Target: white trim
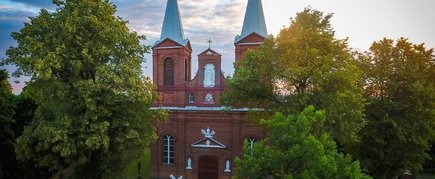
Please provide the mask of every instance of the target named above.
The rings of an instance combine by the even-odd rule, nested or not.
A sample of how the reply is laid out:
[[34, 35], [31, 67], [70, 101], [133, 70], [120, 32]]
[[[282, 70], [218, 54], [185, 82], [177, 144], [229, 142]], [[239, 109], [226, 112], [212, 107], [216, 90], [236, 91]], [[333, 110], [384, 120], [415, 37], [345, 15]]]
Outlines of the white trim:
[[263, 109], [259, 108], [230, 108], [222, 106], [218, 107], [202, 107], [194, 106], [176, 107], [172, 107], [167, 106], [163, 107], [150, 107], [150, 110], [162, 110], [181, 111], [222, 111], [239, 112], [258, 111], [263, 111]]
[[[200, 140], [192, 144], [191, 143], [191, 147], [200, 148], [219, 148], [223, 149], [227, 147], [223, 144], [213, 139], [209, 138], [204, 138]], [[200, 144], [201, 142], [206, 141], [210, 141], [210, 140], [216, 143], [218, 145], [208, 144]]]
[[164, 47], [157, 47], [153, 49], [172, 49], [179, 48], [183, 48], [183, 46], [168, 46]]
[[242, 45], [240, 46], [249, 45], [260, 45], [265, 43], [263, 42], [251, 42], [249, 43], [236, 43], [236, 45]]

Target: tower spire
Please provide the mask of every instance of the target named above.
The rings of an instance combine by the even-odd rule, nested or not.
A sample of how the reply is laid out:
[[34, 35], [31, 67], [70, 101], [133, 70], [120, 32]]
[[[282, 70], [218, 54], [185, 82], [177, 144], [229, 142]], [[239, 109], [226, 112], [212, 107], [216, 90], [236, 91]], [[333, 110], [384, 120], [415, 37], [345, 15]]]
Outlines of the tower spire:
[[254, 32], [264, 37], [267, 37], [267, 30], [263, 11], [262, 4], [261, 0], [248, 0], [248, 3], [247, 8], [245, 14], [241, 35], [236, 36], [235, 40], [235, 44], [236, 43], [247, 36]]
[[188, 40], [186, 38], [185, 40], [184, 32], [183, 28], [177, 0], [168, 0], [167, 3], [164, 19], [163, 25], [160, 38], [156, 43], [157, 44], [162, 41], [166, 39], [170, 39], [178, 43], [183, 46], [187, 44]]

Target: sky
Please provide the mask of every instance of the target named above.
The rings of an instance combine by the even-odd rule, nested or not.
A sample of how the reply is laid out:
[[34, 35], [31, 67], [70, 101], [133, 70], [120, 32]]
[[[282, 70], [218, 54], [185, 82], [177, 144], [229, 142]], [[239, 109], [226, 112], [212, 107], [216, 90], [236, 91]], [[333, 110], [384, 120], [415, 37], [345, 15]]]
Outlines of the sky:
[[[435, 48], [435, 1], [431, 0], [262, 0], [263, 7], [268, 33], [276, 36], [282, 28], [289, 26], [291, 17], [295, 17], [296, 13], [309, 6], [314, 9], [334, 14], [331, 23], [337, 39], [348, 38], [349, 47], [360, 50], [367, 50], [374, 41], [378, 41], [385, 37], [395, 39], [406, 37], [411, 42], [419, 44], [424, 42], [427, 48]], [[234, 57], [234, 37], [241, 32], [247, 0], [178, 0], [185, 36], [190, 40], [193, 49], [192, 58], [192, 71], [194, 76], [197, 69], [197, 55], [208, 48], [208, 39], [212, 38], [211, 48], [222, 55], [222, 69], [225, 75], [232, 75], [234, 71], [233, 67]], [[166, 4], [166, 0], [110, 0], [117, 8], [117, 15], [130, 22], [127, 27], [139, 34], [147, 36], [147, 40], [141, 43], [152, 45], [159, 39]], [[37, 16], [42, 7], [53, 11], [57, 8], [48, 0], [0, 0], [0, 59], [6, 58], [5, 53], [8, 47], [16, 45], [15, 41], [10, 37], [10, 33], [18, 31], [23, 27], [24, 23], [29, 21], [29, 17]], [[152, 57], [149, 53], [143, 66], [144, 75], [152, 77]], [[13, 81], [23, 81], [27, 78], [10, 78], [14, 94], [19, 94], [25, 83], [14, 83]], [[8, 65], [6, 69], [10, 72], [14, 72], [14, 67]]]

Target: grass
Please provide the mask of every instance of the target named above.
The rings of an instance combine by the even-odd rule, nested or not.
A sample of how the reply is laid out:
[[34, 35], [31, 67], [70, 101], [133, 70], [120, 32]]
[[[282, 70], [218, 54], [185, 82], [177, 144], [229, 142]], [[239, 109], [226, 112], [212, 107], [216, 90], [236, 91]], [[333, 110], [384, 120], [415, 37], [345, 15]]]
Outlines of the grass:
[[131, 163], [126, 172], [126, 179], [137, 179], [138, 169], [138, 162], [140, 161], [141, 163], [140, 174], [141, 172], [142, 178], [149, 178], [149, 177], [151, 173], [151, 154], [150, 149], [146, 149], [141, 157], [139, 161], [135, 161]]
[[423, 174], [418, 174], [416, 177], [416, 179], [435, 179], [435, 174], [427, 174], [421, 173]]

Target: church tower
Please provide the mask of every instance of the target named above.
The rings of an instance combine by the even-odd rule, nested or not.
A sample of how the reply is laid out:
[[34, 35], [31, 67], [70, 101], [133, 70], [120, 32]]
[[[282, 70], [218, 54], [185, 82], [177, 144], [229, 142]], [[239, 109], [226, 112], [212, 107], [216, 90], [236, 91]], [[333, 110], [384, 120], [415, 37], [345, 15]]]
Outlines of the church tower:
[[153, 81], [156, 86], [161, 98], [157, 103], [157, 105], [173, 106], [181, 106], [185, 104], [186, 98], [183, 92], [186, 86], [186, 84], [191, 78], [191, 53], [192, 51], [190, 41], [185, 38], [180, 14], [177, 0], [168, 0], [165, 13], [163, 25], [160, 38], [154, 45], [152, 49], [153, 53]]
[[235, 44], [235, 58], [236, 64], [242, 59], [245, 52], [249, 49], [256, 48], [264, 43], [265, 38], [267, 38], [267, 30], [263, 11], [262, 4], [261, 0], [248, 0], [248, 2], [241, 34], [236, 36], [234, 44]]

